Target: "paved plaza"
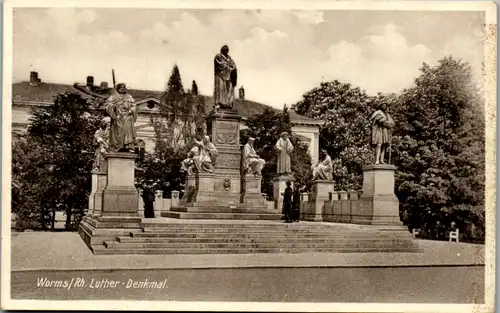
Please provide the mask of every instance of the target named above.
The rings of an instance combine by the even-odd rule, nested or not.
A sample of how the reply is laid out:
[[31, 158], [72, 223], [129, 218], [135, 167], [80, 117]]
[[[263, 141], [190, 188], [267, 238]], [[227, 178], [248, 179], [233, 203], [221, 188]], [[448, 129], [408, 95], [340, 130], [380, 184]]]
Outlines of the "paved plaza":
[[11, 266], [12, 270], [55, 270], [154, 269], [216, 268], [265, 267], [368, 267], [375, 266], [379, 267], [396, 266], [431, 266], [484, 265], [484, 246], [480, 245], [423, 240], [415, 240], [423, 251], [419, 253], [310, 253], [288, 254], [215, 254], [193, 255], [94, 255], [87, 247], [77, 233], [25, 232], [27, 233], [12, 233], [12, 258]]
[[[271, 253], [245, 254], [157, 255], [93, 255], [77, 233], [63, 232], [25, 232], [12, 234], [11, 245], [11, 295], [13, 299], [88, 300], [125, 300], [218, 301], [323, 302], [477, 303], [484, 303], [484, 245], [416, 240], [421, 252], [417, 253], [321, 253], [275, 254]], [[84, 287], [62, 288], [43, 287], [39, 285], [43, 279], [53, 282], [78, 280], [84, 282]], [[158, 289], [129, 288], [129, 282], [140, 282], [145, 281], [166, 281], [166, 287]], [[99, 281], [120, 281], [117, 288], [93, 288]]]

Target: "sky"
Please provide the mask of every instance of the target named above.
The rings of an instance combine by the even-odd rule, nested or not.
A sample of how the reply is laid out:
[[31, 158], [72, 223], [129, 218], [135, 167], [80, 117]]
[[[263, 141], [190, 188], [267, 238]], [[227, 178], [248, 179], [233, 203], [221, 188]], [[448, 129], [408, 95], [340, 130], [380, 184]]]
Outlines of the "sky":
[[470, 63], [476, 79], [480, 81], [483, 56], [483, 38], [484, 12], [356, 11], [228, 10], [129, 9], [105, 8], [15, 8], [13, 19], [13, 82], [29, 80], [29, 71], [37, 71], [43, 82], [65, 83], [84, 82], [87, 75], [93, 75], [96, 83], [103, 81], [112, 82], [111, 69], [115, 70], [117, 82], [124, 82], [132, 89], [164, 90], [174, 64], [178, 64], [185, 89], [190, 88], [192, 80], [196, 80], [201, 94], [211, 95], [213, 91], [213, 58], [226, 43], [238, 68], [238, 88], [244, 85], [246, 98], [278, 108], [301, 100], [304, 93], [319, 85], [321, 81], [338, 80], [362, 88], [369, 94], [399, 92], [404, 88], [411, 87], [423, 63], [436, 64], [437, 60], [450, 55]]

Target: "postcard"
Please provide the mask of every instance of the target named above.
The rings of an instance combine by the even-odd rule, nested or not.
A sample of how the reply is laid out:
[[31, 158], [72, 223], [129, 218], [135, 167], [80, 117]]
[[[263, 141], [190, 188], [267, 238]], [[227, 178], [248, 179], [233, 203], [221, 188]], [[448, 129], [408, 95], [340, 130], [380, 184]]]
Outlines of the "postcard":
[[493, 312], [495, 291], [497, 15], [495, 3], [484, 1], [231, 1], [221, 0], [199, 1], [58, 1], [6, 0], [3, 12], [3, 70], [2, 309], [85, 310], [391, 312]]

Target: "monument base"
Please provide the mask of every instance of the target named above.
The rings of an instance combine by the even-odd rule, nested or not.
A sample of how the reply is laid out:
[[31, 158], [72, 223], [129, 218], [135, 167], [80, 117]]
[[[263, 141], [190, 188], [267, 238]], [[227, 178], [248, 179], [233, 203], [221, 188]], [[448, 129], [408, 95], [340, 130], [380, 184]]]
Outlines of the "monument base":
[[186, 194], [181, 201], [179, 205], [183, 206], [191, 203], [208, 204], [235, 204], [240, 202], [240, 195], [239, 188], [240, 182], [233, 179], [229, 176], [223, 176], [212, 173], [202, 173], [195, 175], [188, 175], [186, 178]]
[[141, 231], [141, 219], [138, 212], [139, 195], [134, 185], [134, 175], [136, 154], [128, 153], [114, 152], [116, 153], [108, 153], [105, 157], [107, 165], [107, 175], [101, 175], [101, 186], [104, 181], [102, 177], [106, 177], [106, 184], [102, 193], [102, 209], [100, 212], [96, 209], [100, 202], [98, 196], [94, 204], [94, 212], [92, 215], [84, 216], [79, 226], [79, 234], [93, 252], [95, 246], [102, 246], [104, 241], [114, 239], [119, 236]]
[[317, 180], [312, 182], [312, 190], [311, 194], [308, 198], [308, 202], [305, 206], [305, 211], [302, 215], [305, 220], [319, 222], [323, 221], [322, 215], [323, 211], [324, 203], [330, 199], [330, 193], [334, 191], [334, 182], [330, 181], [322, 180]]
[[110, 217], [84, 216], [79, 226], [78, 232], [81, 238], [92, 251], [95, 252], [95, 247], [102, 247], [105, 240], [114, 240], [119, 236], [127, 236], [131, 233], [138, 233], [143, 231], [141, 227], [141, 217]]
[[283, 214], [284, 214], [283, 201], [283, 194], [286, 188], [286, 184], [289, 180], [292, 184], [291, 187], [294, 188], [293, 183], [295, 182], [295, 178], [289, 175], [282, 175], [275, 177], [273, 180], [273, 191], [274, 205], [274, 209], [277, 210]]
[[107, 184], [103, 192], [102, 212], [102, 216], [127, 216], [138, 217], [139, 194], [134, 184], [134, 176], [136, 155], [131, 153], [116, 152], [106, 154], [107, 168]]
[[351, 222], [358, 224], [389, 225], [399, 226], [402, 225], [399, 214], [399, 202], [394, 193], [394, 177], [396, 166], [389, 164], [379, 164], [377, 165], [370, 165], [363, 168], [364, 173], [363, 186], [363, 193], [360, 199], [361, 201], [360, 205], [356, 206], [356, 210], [352, 212]]
[[[233, 175], [233, 179], [226, 176], [212, 173], [200, 173], [196, 175], [190, 175], [186, 177], [186, 193], [177, 206], [172, 206], [168, 212], [162, 212], [161, 216], [165, 217], [183, 219], [222, 219], [245, 220], [279, 220], [280, 216], [273, 210], [269, 210], [265, 201], [259, 191], [260, 191], [260, 177], [249, 177], [248, 194], [244, 194], [242, 203], [241, 199], [239, 175]], [[234, 176], [238, 179], [237, 185], [233, 180]]]
[[267, 202], [261, 192], [261, 184], [262, 176], [259, 176], [251, 174], [246, 174], [244, 178], [244, 184], [243, 203], [250, 204], [267, 207]]
[[105, 171], [91, 171], [91, 180], [92, 186], [91, 193], [89, 196], [89, 207], [85, 215], [94, 216], [100, 216], [102, 209], [102, 197], [103, 191], [106, 185], [107, 180], [107, 176]]

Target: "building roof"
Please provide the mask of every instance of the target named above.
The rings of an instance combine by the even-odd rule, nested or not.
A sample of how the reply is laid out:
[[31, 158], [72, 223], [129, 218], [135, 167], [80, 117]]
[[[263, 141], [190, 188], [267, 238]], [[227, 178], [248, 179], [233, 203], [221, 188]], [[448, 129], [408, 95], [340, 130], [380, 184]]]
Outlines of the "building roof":
[[[12, 83], [12, 97], [14, 103], [30, 103], [45, 104], [52, 103], [56, 95], [67, 92], [79, 92], [72, 85], [40, 82], [34, 86], [27, 82]], [[239, 99], [235, 99], [234, 108], [243, 118], [247, 118], [256, 114], [260, 114], [267, 108], [277, 111], [279, 110], [263, 104], [254, 101]], [[128, 91], [137, 102], [145, 99], [152, 98], [159, 100], [163, 92], [159, 91], [129, 89]], [[309, 118], [298, 114], [294, 111], [290, 110], [290, 121], [295, 124], [316, 125], [320, 125], [324, 122], [318, 120]], [[209, 111], [212, 109], [212, 97], [203, 95], [205, 105]]]

